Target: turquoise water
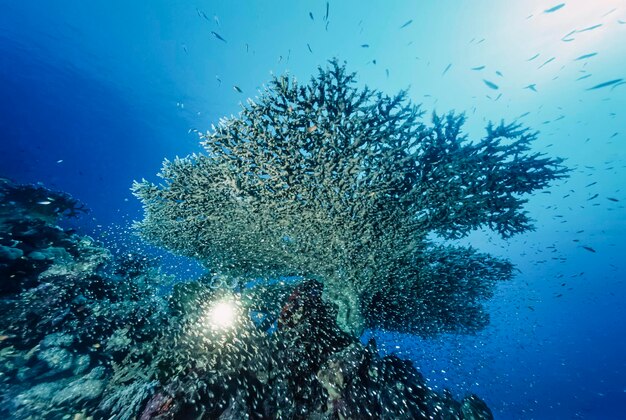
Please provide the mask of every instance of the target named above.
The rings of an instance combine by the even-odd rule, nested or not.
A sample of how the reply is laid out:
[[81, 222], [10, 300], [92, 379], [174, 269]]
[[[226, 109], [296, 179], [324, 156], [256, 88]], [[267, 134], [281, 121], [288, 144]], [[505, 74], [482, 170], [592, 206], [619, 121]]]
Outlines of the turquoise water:
[[[348, 70], [358, 72], [358, 83], [391, 94], [406, 88], [410, 99], [429, 113], [453, 110], [467, 113], [466, 131], [473, 137], [480, 136], [487, 121], [518, 121], [540, 133], [532, 150], [564, 158], [570, 176], [530, 195], [525, 206], [537, 229], [503, 240], [487, 232], [475, 232], [461, 242], [511, 260], [518, 270], [512, 280], [499, 284], [487, 305], [491, 324], [475, 335], [445, 334], [429, 339], [374, 330], [366, 333], [377, 337], [379, 351], [411, 359], [436, 391], [448, 388], [458, 399], [471, 392], [483, 397], [497, 418], [574, 418], [621, 419], [626, 402], [625, 245], [624, 180], [626, 176], [625, 120], [626, 98], [626, 4], [622, 1], [568, 1], [564, 3], [532, 0], [524, 2], [397, 1], [384, 2], [329, 1], [276, 2], [77, 2], [2, 2], [0, 17], [0, 131], [0, 175], [22, 183], [43, 182], [47, 187], [67, 192], [90, 207], [91, 213], [74, 222], [76, 228], [113, 247], [146, 247], [131, 233], [130, 221], [142, 219], [141, 203], [130, 192], [133, 180], [155, 180], [163, 159], [201, 151], [197, 131], [205, 132], [223, 116], [237, 115], [247, 98], [254, 98], [273, 75], [290, 74], [305, 84], [332, 57], [347, 61]], [[195, 263], [166, 255], [163, 259], [166, 271], [191, 279], [200, 270]]]

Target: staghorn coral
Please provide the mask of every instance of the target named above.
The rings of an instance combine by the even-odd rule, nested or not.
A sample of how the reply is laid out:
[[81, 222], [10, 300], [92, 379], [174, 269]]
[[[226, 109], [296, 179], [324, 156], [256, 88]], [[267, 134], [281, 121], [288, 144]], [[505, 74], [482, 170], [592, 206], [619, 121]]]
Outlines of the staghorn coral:
[[306, 85], [288, 76], [275, 77], [257, 100], [249, 100], [239, 116], [221, 120], [219, 126], [201, 136], [206, 153], [165, 162], [159, 175], [164, 181], [160, 186], [146, 181], [135, 183], [132, 190], [144, 205], [145, 217], [136, 226], [143, 237], [156, 244], [203, 262], [211, 272], [245, 278], [295, 276], [314, 278], [324, 283], [325, 299], [337, 306], [337, 321], [343, 329], [357, 334], [365, 327], [379, 327], [425, 335], [450, 331], [475, 332], [487, 323], [480, 303], [490, 295], [495, 281], [512, 277], [512, 264], [472, 249], [435, 244], [431, 238], [458, 239], [479, 228], [489, 228], [505, 238], [532, 229], [532, 223], [523, 208], [525, 196], [566, 174], [561, 160], [530, 151], [530, 146], [537, 134], [514, 124], [489, 124], [485, 137], [471, 142], [462, 131], [464, 115], [433, 115], [430, 123], [424, 122], [421, 109], [407, 100], [405, 91], [391, 97], [372, 89], [356, 87], [355, 74], [347, 73], [345, 66], [333, 61]]

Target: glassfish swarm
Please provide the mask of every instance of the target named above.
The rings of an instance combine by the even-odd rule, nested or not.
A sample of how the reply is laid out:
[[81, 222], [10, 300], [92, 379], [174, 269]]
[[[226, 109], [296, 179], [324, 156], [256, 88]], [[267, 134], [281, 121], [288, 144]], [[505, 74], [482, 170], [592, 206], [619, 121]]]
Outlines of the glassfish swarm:
[[512, 278], [512, 263], [468, 247], [449, 244], [444, 240], [463, 238], [475, 229], [488, 228], [505, 238], [533, 229], [531, 220], [523, 208], [526, 196], [567, 174], [561, 160], [530, 151], [537, 134], [516, 124], [489, 124], [483, 138], [470, 140], [462, 131], [465, 115], [451, 113], [424, 119], [424, 111], [409, 101], [405, 90], [392, 97], [370, 88], [357, 86], [356, 75], [334, 59], [305, 85], [288, 76], [275, 77], [257, 99], [247, 101], [239, 116], [221, 120], [217, 128], [200, 136], [205, 153], [163, 162], [160, 185], [144, 181], [134, 183], [133, 192], [143, 203], [145, 216], [135, 227], [146, 240], [175, 252], [197, 259], [213, 272], [235, 277], [268, 280], [289, 276], [312, 278], [324, 284], [324, 300], [336, 308], [338, 325], [345, 331], [358, 336], [365, 328], [379, 328], [428, 336], [444, 332], [475, 332], [489, 323], [481, 303], [492, 294], [495, 282]]

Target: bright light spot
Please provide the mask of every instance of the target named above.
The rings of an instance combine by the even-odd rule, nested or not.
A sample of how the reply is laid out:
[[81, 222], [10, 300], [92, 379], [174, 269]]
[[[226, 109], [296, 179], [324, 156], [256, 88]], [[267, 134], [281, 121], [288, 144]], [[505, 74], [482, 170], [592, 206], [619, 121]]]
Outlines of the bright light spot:
[[553, 56], [563, 60], [571, 60], [583, 54], [607, 49], [606, 43], [620, 42], [616, 32], [620, 28], [616, 21], [623, 13], [618, 12], [621, 0], [606, 0], [602, 1], [572, 0], [567, 1], [565, 7], [553, 13], [542, 13], [546, 7], [546, 2], [538, 0], [534, 2], [524, 3], [518, 14], [530, 13], [532, 17], [526, 20], [527, 29], [524, 33], [525, 38], [524, 42], [532, 44], [537, 52], [543, 53], [537, 59], [538, 65]]
[[208, 323], [215, 329], [223, 330], [231, 328], [235, 325], [239, 314], [238, 308], [236, 304], [233, 300], [223, 300], [215, 303], [210, 309], [208, 313]]

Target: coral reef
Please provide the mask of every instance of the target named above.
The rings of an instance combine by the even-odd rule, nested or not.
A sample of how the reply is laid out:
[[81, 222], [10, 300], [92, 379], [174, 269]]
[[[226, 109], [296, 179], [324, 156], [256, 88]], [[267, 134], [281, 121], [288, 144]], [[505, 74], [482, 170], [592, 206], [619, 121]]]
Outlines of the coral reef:
[[[178, 285], [177, 295], [186, 303], [194, 302], [177, 321], [175, 337], [155, 359], [154, 368], [161, 380], [161, 385], [142, 411], [140, 418], [170, 419], [175, 418], [263, 419], [270, 418], [301, 419], [357, 419], [362, 418], [405, 419], [492, 419], [492, 414], [483, 401], [473, 395], [456, 402], [449, 393], [437, 393], [428, 388], [424, 379], [411, 363], [392, 355], [381, 357], [372, 339], [366, 346], [336, 326], [334, 307], [322, 301], [323, 284], [312, 280], [305, 280], [292, 288], [279, 313], [269, 308], [262, 315], [271, 316], [273, 328], [262, 322], [257, 322], [244, 311], [238, 316], [231, 330], [211, 330], [204, 319], [210, 311], [210, 302], [224, 300], [227, 295], [245, 301], [246, 290], [235, 293], [212, 289], [209, 283], [203, 281]], [[146, 384], [145, 380], [138, 380], [137, 385]]]
[[95, 413], [112, 378], [114, 363], [120, 363], [130, 354], [140, 353], [144, 348], [156, 345], [152, 340], [168, 318], [166, 297], [156, 296], [159, 285], [169, 280], [154, 267], [141, 266], [142, 256], [126, 256], [121, 260], [90, 238], [56, 226], [59, 219], [76, 215], [85, 208], [68, 195], [50, 191], [41, 186], [16, 185], [7, 180], [0, 182], [0, 342], [0, 413], [10, 414], [12, 418], [57, 418], [85, 412]]
[[[90, 239], [52, 224], [58, 220], [29, 211], [24, 201], [0, 201], [5, 211], [0, 220], [0, 239], [5, 247], [23, 252], [6, 251], [0, 258], [2, 269], [14, 275], [0, 280], [12, 284], [0, 293], [0, 413], [18, 419], [38, 418], [111, 419], [208, 419], [283, 418], [287, 419], [386, 418], [492, 419], [491, 413], [483, 401], [474, 395], [457, 402], [449, 393], [431, 391], [411, 363], [392, 356], [380, 357], [373, 340], [365, 346], [336, 325], [337, 308], [321, 299], [325, 285], [312, 279], [283, 279], [274, 284], [244, 284], [225, 277], [217, 284], [210, 275], [191, 282], [176, 282], [159, 272], [153, 259], [129, 252], [117, 257]], [[29, 231], [28, 240], [11, 239], [17, 225], [24, 227], [25, 221]], [[51, 244], [48, 239], [53, 239], [55, 252], [45, 251]], [[43, 259], [25, 256], [42, 252]], [[26, 197], [29, 186], [19, 186]], [[43, 187], [32, 188], [34, 194]]]
[[146, 217], [136, 225], [142, 236], [155, 244], [201, 261], [212, 272], [234, 277], [272, 279], [282, 276], [301, 276], [323, 282], [325, 300], [337, 307], [337, 321], [344, 330], [357, 336], [365, 328], [383, 328], [427, 336], [443, 332], [475, 332], [489, 322], [481, 303], [491, 295], [495, 281], [512, 277], [512, 264], [468, 247], [441, 244], [443, 240], [461, 238], [477, 228], [491, 229], [505, 238], [533, 228], [524, 208], [525, 196], [566, 174], [561, 161], [529, 150], [536, 134], [515, 124], [488, 125], [485, 137], [470, 141], [462, 131], [464, 115], [433, 115], [430, 123], [424, 121], [421, 109], [407, 100], [405, 91], [390, 97], [372, 89], [356, 87], [355, 76], [334, 60], [306, 85], [288, 76], [275, 77], [259, 98], [249, 101], [239, 116], [221, 120], [219, 126], [201, 136], [205, 153], [165, 162], [159, 176], [165, 181], [158, 185], [145, 181], [134, 183], [134, 194], [142, 200]]
[[486, 227], [505, 237], [533, 228], [523, 208], [525, 196], [566, 174], [562, 162], [530, 151], [535, 134], [515, 125], [490, 125], [484, 138], [472, 142], [462, 133], [463, 115], [434, 116], [429, 124], [422, 121], [422, 112], [401, 93], [393, 97], [355, 85], [355, 76], [334, 60], [305, 86], [288, 77], [276, 77], [261, 97], [245, 106], [240, 116], [224, 120], [213, 131], [202, 136], [206, 152], [163, 164], [163, 184], [135, 183], [134, 192], [143, 201], [146, 216], [136, 227], [151, 242], [201, 261], [209, 270], [197, 280], [186, 281], [162, 274], [155, 259], [132, 252], [114, 254], [89, 237], [58, 226], [60, 218], [77, 216], [86, 209], [69, 195], [0, 179], [0, 413], [14, 418], [201, 419], [342, 419], [355, 418], [492, 419], [488, 406], [474, 394], [457, 400], [448, 392], [431, 390], [411, 362], [379, 353], [375, 341], [359, 342], [363, 328], [382, 328], [427, 336], [444, 332], [474, 332], [489, 322], [481, 303], [490, 296], [497, 281], [512, 277], [512, 263], [448, 241], [466, 236], [470, 231]]

